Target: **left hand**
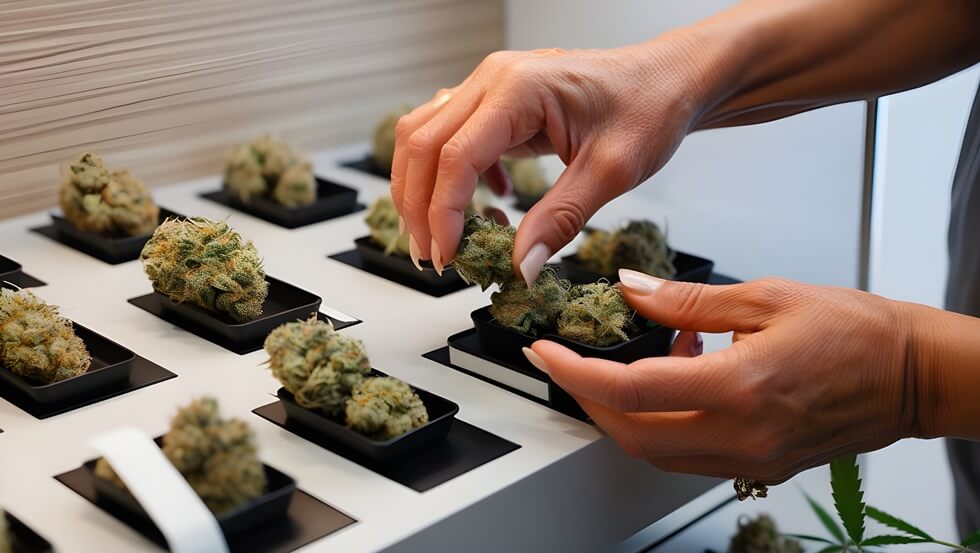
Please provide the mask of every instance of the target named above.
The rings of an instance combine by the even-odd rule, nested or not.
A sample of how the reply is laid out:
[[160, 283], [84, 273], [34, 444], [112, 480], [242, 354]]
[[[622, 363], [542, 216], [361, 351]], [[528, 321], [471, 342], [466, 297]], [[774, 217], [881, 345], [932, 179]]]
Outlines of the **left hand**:
[[558, 344], [544, 340], [535, 341], [529, 358], [575, 397], [592, 419], [630, 454], [644, 459], [665, 470], [729, 478], [746, 477], [767, 484], [779, 483], [805, 469], [825, 463], [843, 454], [878, 449], [899, 439], [929, 433], [914, 368], [907, 355], [909, 333], [901, 303], [850, 289], [810, 286], [784, 280], [764, 279], [736, 285], [714, 286], [666, 281], [632, 271], [621, 271], [621, 289], [626, 300], [644, 317], [683, 331], [734, 332], [732, 346], [724, 350], [695, 357], [679, 355], [642, 359], [627, 365], [602, 359], [584, 358]]

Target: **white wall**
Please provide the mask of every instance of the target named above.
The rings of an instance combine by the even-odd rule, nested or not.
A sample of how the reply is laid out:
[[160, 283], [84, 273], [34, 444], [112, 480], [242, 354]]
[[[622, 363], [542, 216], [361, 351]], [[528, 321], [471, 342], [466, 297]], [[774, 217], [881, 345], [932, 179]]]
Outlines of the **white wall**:
[[[847, 104], [751, 128], [717, 130], [696, 134], [688, 139], [665, 169], [644, 186], [599, 212], [593, 223], [608, 226], [625, 216], [649, 216], [668, 223], [671, 240], [676, 247], [713, 258], [719, 270], [743, 279], [775, 275], [816, 283], [850, 286], [857, 285], [860, 206], [863, 163], [865, 110], [863, 104]], [[717, 0], [690, 2], [682, 0], [619, 0], [595, 3], [586, 0], [507, 0], [507, 47], [522, 49], [542, 47], [610, 47], [646, 40], [668, 29], [695, 21], [734, 3]]]

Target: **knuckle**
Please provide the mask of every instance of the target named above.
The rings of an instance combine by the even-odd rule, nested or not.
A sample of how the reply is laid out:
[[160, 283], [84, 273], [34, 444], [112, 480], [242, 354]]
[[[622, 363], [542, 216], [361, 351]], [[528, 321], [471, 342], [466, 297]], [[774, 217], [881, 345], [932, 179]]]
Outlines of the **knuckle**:
[[744, 295], [743, 300], [747, 302], [751, 307], [763, 310], [767, 310], [781, 303], [791, 290], [796, 284], [793, 282], [785, 279], [770, 277], [766, 277], [745, 284]]
[[614, 409], [627, 413], [636, 411], [639, 407], [640, 401], [640, 394], [635, 371], [631, 366], [626, 366], [619, 370], [613, 372], [613, 376], [609, 384], [609, 397]]
[[402, 142], [407, 141], [415, 128], [414, 121], [411, 114], [406, 114], [398, 118], [395, 127], [395, 131], [396, 141]]
[[681, 313], [696, 313], [703, 303], [706, 290], [705, 285], [685, 283], [680, 283], [669, 281], [663, 285], [663, 291], [672, 295], [677, 307], [677, 311]]
[[570, 241], [580, 232], [588, 218], [582, 202], [576, 202], [574, 198], [568, 198], [556, 202], [551, 208], [550, 213], [555, 228], [559, 234], [558, 238], [566, 243]]
[[409, 159], [416, 160], [428, 157], [434, 148], [434, 140], [432, 136], [423, 130], [415, 130], [410, 136], [408, 142], [408, 149]]
[[465, 166], [466, 162], [465, 150], [455, 138], [441, 147], [439, 158], [438, 169], [439, 173], [450, 173], [457, 172]]

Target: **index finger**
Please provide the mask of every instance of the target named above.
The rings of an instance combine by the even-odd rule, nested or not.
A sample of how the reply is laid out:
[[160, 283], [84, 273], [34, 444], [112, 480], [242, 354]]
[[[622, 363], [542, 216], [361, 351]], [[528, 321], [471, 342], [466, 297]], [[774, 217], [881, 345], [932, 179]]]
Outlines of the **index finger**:
[[738, 392], [738, 371], [726, 350], [694, 357], [675, 356], [646, 358], [627, 364], [596, 358], [584, 358], [568, 348], [546, 340], [538, 340], [532, 346], [532, 350], [546, 366], [542, 368], [561, 387], [572, 394], [581, 396], [623, 413], [693, 411], [729, 408], [734, 403], [733, 398]]

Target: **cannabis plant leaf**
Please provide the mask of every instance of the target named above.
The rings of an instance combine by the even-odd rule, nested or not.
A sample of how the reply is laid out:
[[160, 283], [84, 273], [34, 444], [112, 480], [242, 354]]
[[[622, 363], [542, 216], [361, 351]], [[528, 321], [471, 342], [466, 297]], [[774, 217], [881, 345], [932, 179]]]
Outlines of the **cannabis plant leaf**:
[[817, 536], [810, 535], [804, 534], [784, 534], [785, 537], [787, 537], [799, 540], [812, 541], [833, 545], [838, 545], [838, 544], [828, 539]]
[[893, 515], [884, 512], [869, 505], [864, 509], [867, 516], [887, 526], [927, 540], [935, 540], [931, 535], [917, 527]]
[[827, 511], [814, 500], [814, 499], [804, 492], [807, 501], [826, 529], [842, 544], [845, 540], [844, 533]]
[[865, 540], [860, 544], [863, 546], [891, 545], [899, 544], [904, 544], [927, 543], [931, 541], [920, 537], [900, 535], [879, 535]]
[[980, 544], [980, 530], [978, 530], [966, 538], [961, 542], [961, 546], [967, 547], [978, 544]]
[[833, 460], [830, 464], [832, 493], [837, 512], [852, 542], [858, 544], [862, 542], [864, 530], [865, 507], [856, 456], [852, 455]]

